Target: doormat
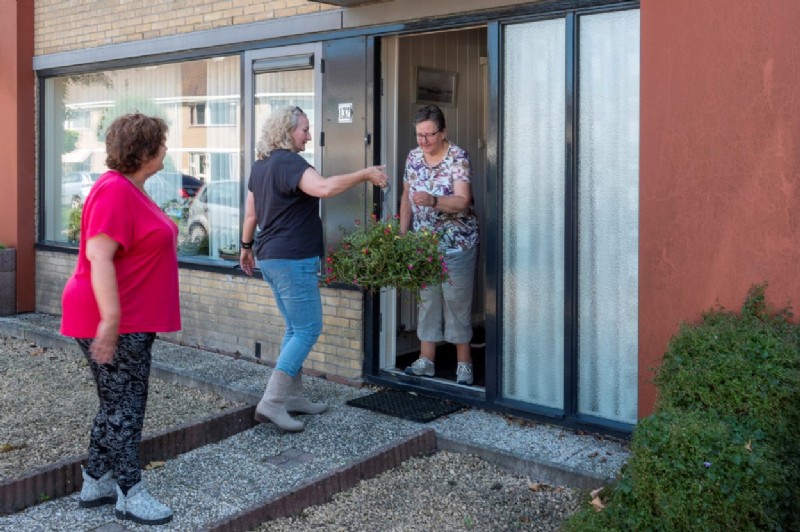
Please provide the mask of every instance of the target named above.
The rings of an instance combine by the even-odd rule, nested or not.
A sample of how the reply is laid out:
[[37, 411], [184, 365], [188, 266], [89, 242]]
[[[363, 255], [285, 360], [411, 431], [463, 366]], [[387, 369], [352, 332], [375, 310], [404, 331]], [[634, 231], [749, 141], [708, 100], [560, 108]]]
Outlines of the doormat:
[[372, 394], [347, 401], [348, 405], [369, 410], [404, 419], [421, 423], [426, 423], [448, 414], [462, 410], [465, 406], [449, 401], [431, 398], [395, 390], [382, 390]]

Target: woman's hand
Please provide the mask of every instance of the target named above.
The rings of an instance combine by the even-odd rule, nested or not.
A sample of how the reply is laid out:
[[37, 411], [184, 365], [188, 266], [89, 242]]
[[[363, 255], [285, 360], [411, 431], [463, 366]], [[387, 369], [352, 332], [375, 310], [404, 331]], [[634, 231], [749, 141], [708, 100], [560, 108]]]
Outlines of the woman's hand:
[[95, 338], [90, 347], [90, 355], [92, 360], [98, 364], [107, 364], [112, 362], [114, 357], [119, 337], [118, 328], [118, 322], [101, 319], [98, 325]]
[[420, 206], [433, 208], [436, 202], [433, 195], [427, 192], [421, 191], [417, 191], [412, 194], [412, 201], [415, 205]]
[[365, 171], [367, 176], [367, 180], [371, 182], [375, 186], [377, 186], [381, 188], [385, 188], [388, 184], [388, 177], [385, 173], [385, 165], [379, 165], [366, 168]]
[[246, 249], [241, 247], [240, 254], [240, 266], [245, 273], [249, 276], [252, 276], [255, 264], [254, 257], [253, 248]]
[[114, 258], [119, 244], [103, 232], [87, 240], [86, 247], [86, 255], [91, 265], [91, 280], [93, 292], [96, 300], [101, 318], [96, 331], [96, 336], [90, 347], [90, 355], [93, 361], [99, 364], [107, 364], [112, 362], [118, 341], [120, 317], [121, 313]]

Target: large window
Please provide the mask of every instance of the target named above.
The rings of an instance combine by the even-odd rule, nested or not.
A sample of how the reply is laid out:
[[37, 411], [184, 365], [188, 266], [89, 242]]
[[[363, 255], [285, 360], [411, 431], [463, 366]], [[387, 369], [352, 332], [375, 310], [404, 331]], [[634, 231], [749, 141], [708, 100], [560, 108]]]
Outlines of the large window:
[[[44, 214], [44, 237], [47, 241], [77, 243], [80, 238], [80, 216], [83, 203], [97, 177], [106, 171], [104, 137], [105, 130], [116, 117], [129, 112], [138, 111], [163, 118], [169, 127], [165, 168], [146, 182], [145, 187], [149, 195], [180, 227], [179, 251], [181, 255], [221, 259], [228, 250], [238, 249], [240, 220], [242, 151], [241, 144], [241, 80], [239, 55], [195, 61], [49, 78], [45, 80], [45, 127], [42, 137], [45, 149], [43, 162], [44, 178], [43, 202]], [[195, 201], [202, 196], [206, 201]]]

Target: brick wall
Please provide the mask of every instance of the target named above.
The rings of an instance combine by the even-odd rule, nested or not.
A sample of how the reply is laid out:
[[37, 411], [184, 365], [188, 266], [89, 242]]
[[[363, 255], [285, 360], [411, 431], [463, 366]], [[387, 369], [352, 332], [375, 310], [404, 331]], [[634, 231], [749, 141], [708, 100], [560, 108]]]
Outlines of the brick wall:
[[[261, 343], [261, 360], [271, 364], [276, 360], [284, 328], [282, 319], [275, 305], [271, 290], [260, 277], [248, 278], [240, 275], [180, 269], [182, 331], [159, 336], [181, 344], [254, 358], [256, 342]], [[363, 344], [363, 297], [359, 291], [322, 288], [324, 331], [304, 365], [311, 372], [324, 374], [348, 381], [360, 381], [362, 376]], [[74, 268], [76, 255], [38, 250], [36, 260], [37, 312], [61, 315], [60, 298], [64, 284]]]
[[250, 0], [202, 1], [178, 0], [163, 2], [152, 2], [109, 0], [35, 0], [35, 55], [56, 53], [174, 35], [322, 11], [338, 8], [304, 0]]

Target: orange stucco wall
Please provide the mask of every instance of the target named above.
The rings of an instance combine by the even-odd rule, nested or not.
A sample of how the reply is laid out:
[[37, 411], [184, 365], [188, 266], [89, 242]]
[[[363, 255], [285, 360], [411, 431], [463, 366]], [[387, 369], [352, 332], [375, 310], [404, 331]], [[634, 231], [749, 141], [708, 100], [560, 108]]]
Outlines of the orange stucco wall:
[[35, 139], [35, 124], [34, 105], [35, 77], [32, 69], [34, 22], [33, 0], [1, 0], [0, 5], [3, 15], [0, 19], [0, 112], [2, 123], [0, 130], [0, 160], [2, 164], [2, 175], [0, 179], [0, 198], [2, 202], [0, 209], [0, 241], [17, 249], [17, 311], [29, 311], [34, 309], [35, 301], [34, 278], [34, 253]]
[[797, 59], [800, 49], [800, 2], [793, 0], [702, 0], [642, 0], [641, 25], [640, 308], [640, 416], [650, 414], [656, 394], [649, 369], [656, 366], [681, 321], [693, 321], [717, 302], [729, 309], [739, 309], [750, 285], [767, 280], [769, 302], [778, 307], [800, 302], [800, 63]]

